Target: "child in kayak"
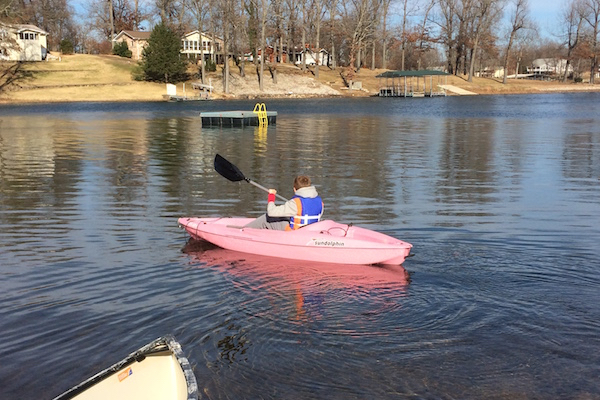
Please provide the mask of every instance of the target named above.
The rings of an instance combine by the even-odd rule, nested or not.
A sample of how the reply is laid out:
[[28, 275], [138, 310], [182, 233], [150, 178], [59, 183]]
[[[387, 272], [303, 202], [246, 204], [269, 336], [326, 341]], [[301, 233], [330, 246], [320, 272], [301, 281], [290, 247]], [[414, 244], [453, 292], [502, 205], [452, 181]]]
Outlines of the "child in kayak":
[[294, 179], [293, 187], [295, 193], [293, 197], [282, 205], [275, 206], [276, 189], [269, 189], [267, 212], [254, 220], [245, 226], [249, 228], [280, 230], [294, 230], [311, 223], [318, 222], [321, 218], [323, 211], [323, 202], [308, 176], [300, 175]]

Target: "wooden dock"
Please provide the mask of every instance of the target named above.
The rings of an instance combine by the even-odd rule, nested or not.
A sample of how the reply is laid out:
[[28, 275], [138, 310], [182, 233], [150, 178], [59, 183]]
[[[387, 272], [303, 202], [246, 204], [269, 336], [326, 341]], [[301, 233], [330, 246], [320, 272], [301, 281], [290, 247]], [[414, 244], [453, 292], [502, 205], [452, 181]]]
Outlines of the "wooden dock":
[[[206, 112], [200, 113], [201, 121], [203, 127], [235, 127], [256, 126], [260, 126], [259, 116], [254, 111], [224, 111], [222, 112]], [[273, 111], [266, 111], [268, 124], [275, 124], [276, 122], [277, 112]]]
[[186, 92], [186, 86], [184, 82], [183, 87], [183, 94], [181, 95], [177, 94], [177, 90], [176, 85], [170, 84], [166, 84], [167, 93], [163, 95], [163, 99], [170, 102], [193, 101], [207, 100], [211, 100], [211, 98], [213, 87], [209, 85], [202, 84], [198, 82], [193, 82], [191, 86], [194, 89], [189, 96]]
[[163, 99], [169, 102], [195, 101], [210, 100], [212, 100], [208, 97], [203, 95], [195, 95], [191, 96], [181, 95], [175, 95], [163, 94]]

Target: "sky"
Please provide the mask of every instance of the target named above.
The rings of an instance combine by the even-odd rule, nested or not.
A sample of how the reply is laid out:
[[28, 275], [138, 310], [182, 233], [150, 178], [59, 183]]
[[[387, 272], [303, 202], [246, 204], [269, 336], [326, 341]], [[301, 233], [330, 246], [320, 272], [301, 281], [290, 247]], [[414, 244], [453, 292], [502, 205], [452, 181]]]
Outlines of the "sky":
[[529, 13], [531, 17], [538, 25], [540, 32], [540, 36], [553, 38], [553, 30], [559, 23], [560, 15], [566, 1], [564, 0], [529, 0]]

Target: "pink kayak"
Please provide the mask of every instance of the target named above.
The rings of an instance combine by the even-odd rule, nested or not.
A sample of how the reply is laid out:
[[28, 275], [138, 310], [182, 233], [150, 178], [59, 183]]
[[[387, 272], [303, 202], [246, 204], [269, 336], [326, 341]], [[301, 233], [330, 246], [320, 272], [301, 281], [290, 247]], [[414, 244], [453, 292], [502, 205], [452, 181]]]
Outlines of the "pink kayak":
[[411, 244], [381, 233], [355, 226], [342, 224], [329, 220], [325, 220], [311, 224], [294, 231], [282, 231], [262, 229], [244, 228], [253, 218], [191, 218], [183, 217], [177, 221], [194, 239], [207, 241], [225, 249], [259, 255], [306, 261], [322, 262], [340, 264], [387, 264], [398, 265], [402, 264], [412, 248]]

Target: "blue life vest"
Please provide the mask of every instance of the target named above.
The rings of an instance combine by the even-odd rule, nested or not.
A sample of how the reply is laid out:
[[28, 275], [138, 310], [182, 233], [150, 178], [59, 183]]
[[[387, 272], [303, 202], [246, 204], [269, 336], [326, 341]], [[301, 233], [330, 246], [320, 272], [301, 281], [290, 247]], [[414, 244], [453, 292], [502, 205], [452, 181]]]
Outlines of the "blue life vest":
[[318, 222], [321, 218], [324, 206], [321, 197], [319, 196], [312, 198], [307, 198], [296, 195], [291, 198], [296, 202], [298, 214], [290, 218], [289, 230], [295, 230], [303, 226], [313, 223]]

